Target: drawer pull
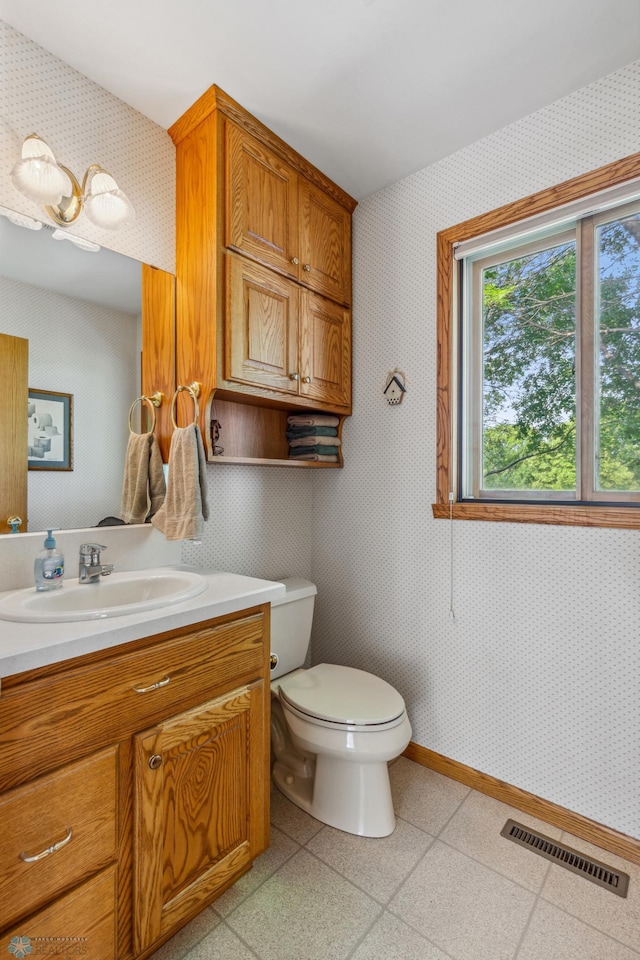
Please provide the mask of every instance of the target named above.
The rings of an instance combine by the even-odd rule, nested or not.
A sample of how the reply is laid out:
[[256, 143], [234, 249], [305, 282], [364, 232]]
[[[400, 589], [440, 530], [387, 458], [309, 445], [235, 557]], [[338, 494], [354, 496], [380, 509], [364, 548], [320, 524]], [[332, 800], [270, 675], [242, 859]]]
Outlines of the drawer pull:
[[161, 680], [149, 686], [145, 687], [134, 687], [133, 690], [139, 694], [143, 694], [159, 688], [167, 686], [170, 682], [170, 677], [168, 675]]
[[24, 852], [19, 853], [19, 858], [26, 863], [36, 862], [57, 851], [69, 843], [72, 837], [72, 828], [68, 827], [67, 830], [67, 834], [64, 838], [37, 854], [29, 856]]
[[149, 764], [150, 769], [155, 770], [159, 768], [162, 763], [162, 759], [161, 755], [155, 755], [151, 756], [148, 761], [148, 766]]

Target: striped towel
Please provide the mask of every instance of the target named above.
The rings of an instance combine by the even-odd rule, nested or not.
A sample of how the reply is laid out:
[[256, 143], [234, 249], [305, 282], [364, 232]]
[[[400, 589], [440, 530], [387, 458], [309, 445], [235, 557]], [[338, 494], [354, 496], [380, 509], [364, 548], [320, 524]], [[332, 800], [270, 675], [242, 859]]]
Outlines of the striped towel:
[[336, 416], [319, 414], [300, 414], [298, 415], [290, 415], [287, 419], [289, 426], [324, 426], [337, 427], [340, 419]]

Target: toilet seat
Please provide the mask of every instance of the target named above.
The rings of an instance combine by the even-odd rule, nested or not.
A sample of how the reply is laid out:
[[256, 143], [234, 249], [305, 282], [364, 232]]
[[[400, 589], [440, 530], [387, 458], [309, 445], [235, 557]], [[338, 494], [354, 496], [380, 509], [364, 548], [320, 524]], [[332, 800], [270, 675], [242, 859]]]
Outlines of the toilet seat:
[[307, 670], [300, 670], [275, 682], [278, 686], [281, 700], [299, 716], [321, 726], [355, 727], [373, 731], [392, 727], [401, 722], [405, 714], [405, 704], [399, 693], [387, 682], [367, 672], [348, 667], [330, 664], [320, 664]]

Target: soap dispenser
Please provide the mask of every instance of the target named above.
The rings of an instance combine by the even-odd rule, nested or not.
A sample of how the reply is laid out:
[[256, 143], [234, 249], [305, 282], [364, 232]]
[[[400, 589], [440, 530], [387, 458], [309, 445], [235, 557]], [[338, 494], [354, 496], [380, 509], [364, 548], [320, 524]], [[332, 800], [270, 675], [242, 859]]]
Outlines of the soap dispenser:
[[37, 556], [34, 563], [34, 571], [35, 587], [37, 591], [47, 591], [61, 588], [63, 584], [64, 570], [64, 558], [62, 552], [56, 548], [56, 542], [52, 535], [52, 530], [48, 530], [48, 535], [44, 542], [44, 548]]

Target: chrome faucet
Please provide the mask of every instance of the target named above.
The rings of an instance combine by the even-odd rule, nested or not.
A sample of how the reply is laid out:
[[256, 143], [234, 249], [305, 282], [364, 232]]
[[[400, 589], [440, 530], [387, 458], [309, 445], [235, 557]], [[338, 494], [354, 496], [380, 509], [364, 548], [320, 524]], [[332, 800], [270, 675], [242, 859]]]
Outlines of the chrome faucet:
[[80, 546], [79, 563], [79, 573], [78, 577], [79, 583], [97, 583], [101, 575], [106, 576], [110, 574], [114, 568], [114, 564], [101, 564], [101, 550], [107, 549], [105, 546], [93, 543], [85, 543]]

